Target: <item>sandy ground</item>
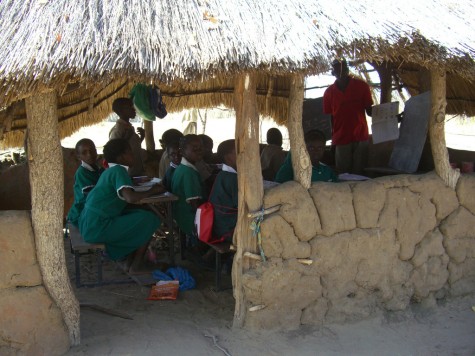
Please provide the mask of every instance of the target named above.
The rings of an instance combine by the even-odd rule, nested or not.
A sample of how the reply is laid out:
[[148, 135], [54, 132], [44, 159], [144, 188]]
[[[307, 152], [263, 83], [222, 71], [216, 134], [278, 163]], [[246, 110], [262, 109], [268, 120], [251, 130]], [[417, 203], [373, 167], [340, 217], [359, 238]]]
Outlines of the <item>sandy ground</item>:
[[[475, 355], [475, 312], [471, 310], [475, 303], [475, 296], [442, 301], [437, 307], [427, 308], [415, 303], [405, 312], [381, 313], [370, 319], [342, 325], [306, 326], [294, 331], [280, 332], [270, 331], [254, 332], [232, 328], [234, 304], [231, 289], [214, 293], [214, 273], [197, 269], [177, 256], [178, 263], [190, 269], [197, 282], [197, 289], [180, 293], [176, 301], [152, 301], [146, 300], [150, 290], [149, 286], [141, 286], [135, 283], [76, 289], [76, 295], [81, 303], [91, 303], [129, 315], [131, 320], [107, 314], [88, 308], [81, 308], [81, 345], [71, 348], [67, 355]], [[105, 278], [124, 278], [124, 274], [110, 262], [105, 263]], [[83, 272], [86, 278], [94, 268], [86, 256]], [[71, 255], [67, 249], [66, 254], [69, 261], [69, 268], [73, 284], [74, 280]], [[224, 284], [230, 285], [229, 276], [224, 276]]]

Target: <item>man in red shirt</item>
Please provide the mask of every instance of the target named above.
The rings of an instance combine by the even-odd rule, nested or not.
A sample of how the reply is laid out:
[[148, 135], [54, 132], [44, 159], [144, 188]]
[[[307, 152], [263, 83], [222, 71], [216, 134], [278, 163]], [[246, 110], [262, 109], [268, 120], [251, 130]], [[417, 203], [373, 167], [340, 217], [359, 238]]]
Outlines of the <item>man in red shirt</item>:
[[332, 62], [332, 73], [336, 78], [335, 83], [328, 87], [323, 96], [323, 112], [332, 116], [332, 143], [336, 148], [335, 154], [336, 168], [339, 173], [347, 173], [362, 174], [366, 162], [368, 146], [368, 128], [365, 114], [371, 115], [371, 111], [373, 103], [369, 86], [366, 82], [350, 76], [348, 66], [345, 59], [337, 59]]

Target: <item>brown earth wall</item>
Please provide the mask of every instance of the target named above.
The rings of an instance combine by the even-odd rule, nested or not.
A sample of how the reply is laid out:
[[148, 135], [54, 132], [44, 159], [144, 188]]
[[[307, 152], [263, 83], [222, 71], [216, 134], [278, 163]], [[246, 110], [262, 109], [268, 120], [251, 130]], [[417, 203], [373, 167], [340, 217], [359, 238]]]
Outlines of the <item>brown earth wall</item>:
[[[302, 324], [316, 324], [352, 321], [368, 317], [378, 312], [404, 310], [413, 301], [433, 305], [438, 299], [475, 293], [475, 175], [462, 175], [455, 190], [448, 189], [434, 172], [422, 175], [403, 175], [380, 178], [363, 182], [331, 183], [314, 183], [308, 191], [295, 182], [289, 182], [266, 191], [264, 199], [265, 207], [282, 204], [280, 211], [266, 217], [261, 226], [263, 247], [267, 262], [260, 262], [244, 276], [244, 289], [250, 307], [259, 305], [265, 308], [247, 313], [246, 327], [272, 329], [293, 329]], [[298, 259], [311, 259], [312, 265], [301, 264]]]

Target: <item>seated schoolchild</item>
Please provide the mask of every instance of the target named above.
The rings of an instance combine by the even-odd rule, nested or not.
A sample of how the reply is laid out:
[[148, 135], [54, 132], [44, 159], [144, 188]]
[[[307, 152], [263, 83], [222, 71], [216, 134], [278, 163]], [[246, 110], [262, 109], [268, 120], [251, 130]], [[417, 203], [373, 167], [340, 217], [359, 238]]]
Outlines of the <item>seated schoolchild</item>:
[[84, 207], [84, 206], [88, 192], [95, 186], [101, 174], [105, 170], [97, 165], [97, 152], [95, 144], [92, 140], [86, 138], [78, 141], [75, 147], [75, 151], [78, 158], [81, 162], [81, 164], [76, 171], [74, 179], [75, 179], [73, 190], [74, 190], [74, 201], [72, 206], [69, 211], [67, 218], [67, 221], [77, 227], [79, 217]]
[[176, 129], [169, 129], [163, 133], [162, 138], [159, 140], [161, 145], [164, 150], [159, 163], [159, 178], [163, 178], [169, 166], [170, 158], [169, 158], [166, 150], [168, 146], [174, 144], [178, 144], [183, 135], [181, 132]]
[[85, 241], [92, 243], [104, 243], [108, 254], [112, 260], [119, 260], [128, 256], [128, 267], [130, 273], [139, 273], [147, 270], [145, 263], [145, 254], [148, 243], [156, 229], [160, 226], [160, 219], [152, 212], [147, 210], [128, 207], [128, 203], [133, 204], [146, 197], [164, 192], [165, 188], [161, 184], [156, 184], [146, 191], [134, 191], [133, 183], [128, 173], [128, 168], [135, 160], [129, 143], [123, 139], [112, 139], [104, 147], [103, 154], [109, 165], [109, 167], [100, 177], [94, 189], [88, 194], [85, 205], [79, 220], [79, 230]]
[[213, 235], [217, 238], [224, 237], [227, 241], [232, 242], [233, 235], [237, 220], [238, 192], [237, 168], [236, 161], [235, 140], [228, 140], [221, 143], [218, 148], [218, 154], [222, 159], [223, 165], [222, 170], [217, 176], [212, 189], [209, 200], [213, 204], [214, 209]]
[[166, 149], [168, 157], [170, 158], [170, 164], [163, 178], [162, 182], [165, 187], [168, 191], [171, 191], [171, 184], [174, 173], [177, 167], [180, 165], [182, 157], [179, 149], [179, 145], [176, 141], [176, 143], [172, 143], [168, 145]]
[[[325, 149], [326, 140], [324, 134], [319, 130], [312, 130], [305, 133], [304, 138], [307, 150], [309, 154], [312, 165], [312, 170], [311, 181], [314, 182], [318, 181], [331, 182], [338, 182], [338, 177], [331, 168], [320, 161], [322, 159]], [[274, 180], [279, 183], [283, 183], [294, 179], [291, 158], [291, 153], [289, 152], [283, 164], [278, 171]]]
[[202, 140], [196, 135], [190, 134], [184, 136], [180, 141], [180, 151], [182, 155], [181, 164], [175, 170], [172, 180], [171, 192], [180, 199], [173, 204], [173, 215], [181, 231], [187, 235], [187, 240], [191, 246], [195, 246], [199, 243], [194, 232], [194, 219], [197, 208], [205, 198], [203, 191], [202, 181], [199, 173], [195, 165], [198, 161], [202, 160]]

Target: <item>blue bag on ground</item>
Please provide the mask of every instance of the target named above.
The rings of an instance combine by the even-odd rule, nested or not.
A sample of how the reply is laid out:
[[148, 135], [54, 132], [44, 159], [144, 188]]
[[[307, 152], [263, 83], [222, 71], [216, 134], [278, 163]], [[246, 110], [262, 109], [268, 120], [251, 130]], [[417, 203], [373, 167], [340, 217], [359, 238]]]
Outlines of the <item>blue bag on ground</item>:
[[154, 279], [165, 281], [175, 280], [179, 280], [179, 291], [183, 291], [196, 288], [196, 282], [187, 269], [180, 267], [171, 267], [165, 273], [159, 270], [152, 271], [152, 275]]

